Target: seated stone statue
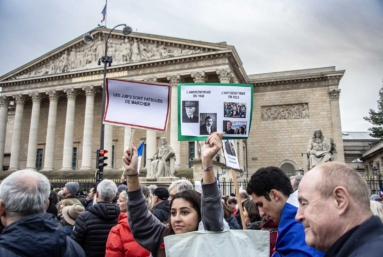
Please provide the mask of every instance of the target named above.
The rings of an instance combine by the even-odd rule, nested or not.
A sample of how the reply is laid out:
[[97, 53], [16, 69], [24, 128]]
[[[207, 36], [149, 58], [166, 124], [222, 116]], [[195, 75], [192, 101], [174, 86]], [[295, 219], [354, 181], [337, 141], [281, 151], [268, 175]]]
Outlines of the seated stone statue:
[[326, 162], [331, 161], [334, 159], [333, 155], [334, 145], [331, 141], [331, 140], [325, 138], [321, 130], [316, 130], [313, 135], [312, 139], [309, 142], [307, 153], [309, 161], [309, 169], [311, 169], [317, 165]]
[[158, 148], [156, 153], [155, 153], [151, 162], [151, 171], [148, 177], [152, 177], [154, 176], [155, 178], [162, 177], [173, 177], [174, 175], [174, 171], [171, 171], [170, 166], [170, 160], [171, 158], [175, 158], [175, 154], [172, 148], [168, 145], [167, 140], [164, 136], [160, 139], [161, 141], [161, 146]]

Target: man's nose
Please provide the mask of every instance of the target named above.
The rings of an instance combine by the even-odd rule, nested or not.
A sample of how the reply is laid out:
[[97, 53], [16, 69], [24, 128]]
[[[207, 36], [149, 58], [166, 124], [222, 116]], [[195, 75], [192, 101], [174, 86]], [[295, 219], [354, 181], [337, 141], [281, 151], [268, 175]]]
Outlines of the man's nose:
[[266, 213], [261, 209], [259, 209], [259, 213], [261, 217], [267, 216], [266, 215]]
[[304, 218], [303, 211], [301, 207], [299, 207], [295, 217], [296, 221], [301, 222], [305, 219]]

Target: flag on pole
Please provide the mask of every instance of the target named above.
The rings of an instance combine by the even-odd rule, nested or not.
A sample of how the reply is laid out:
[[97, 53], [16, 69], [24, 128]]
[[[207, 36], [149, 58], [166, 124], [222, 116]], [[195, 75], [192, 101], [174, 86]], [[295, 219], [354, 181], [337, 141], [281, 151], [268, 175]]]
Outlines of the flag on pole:
[[139, 170], [137, 170], [139, 174], [140, 169], [141, 161], [142, 156], [144, 152], [144, 142], [146, 141], [143, 141], [140, 145], [137, 150], [138, 156], [138, 164], [137, 168]]
[[106, 17], [106, 12], [107, 6], [105, 3], [105, 5], [101, 13], [102, 13], [103, 17], [101, 21], [101, 22], [105, 21]]

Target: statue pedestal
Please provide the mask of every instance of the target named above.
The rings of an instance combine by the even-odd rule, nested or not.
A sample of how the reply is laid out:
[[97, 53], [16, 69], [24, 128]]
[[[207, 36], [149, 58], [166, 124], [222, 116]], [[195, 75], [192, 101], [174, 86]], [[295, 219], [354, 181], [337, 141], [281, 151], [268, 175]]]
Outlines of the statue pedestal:
[[159, 187], [163, 187], [167, 188], [171, 183], [175, 181], [180, 180], [180, 178], [176, 177], [168, 177], [150, 178], [140, 177], [140, 183], [147, 186], [151, 185], [155, 185]]

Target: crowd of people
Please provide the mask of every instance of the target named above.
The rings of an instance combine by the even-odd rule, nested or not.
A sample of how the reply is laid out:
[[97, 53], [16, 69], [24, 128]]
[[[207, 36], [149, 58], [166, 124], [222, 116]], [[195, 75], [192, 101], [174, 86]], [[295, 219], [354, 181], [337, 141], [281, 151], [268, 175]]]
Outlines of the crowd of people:
[[[79, 183], [69, 181], [62, 189], [52, 190], [48, 179], [41, 173], [29, 170], [16, 171], [3, 180], [0, 186], [0, 214], [2, 229], [0, 237], [0, 256], [136, 256], [166, 256], [166, 249], [171, 246], [165, 244], [164, 237], [200, 230], [214, 231], [218, 232], [230, 229], [264, 230], [269, 232], [269, 256], [382, 256], [380, 249], [383, 242], [383, 208], [381, 195], [370, 195], [366, 182], [355, 170], [343, 163], [337, 162], [329, 162], [318, 165], [305, 175], [299, 175], [289, 178], [283, 171], [276, 167], [266, 167], [258, 169], [252, 176], [245, 190], [241, 190], [238, 198], [234, 195], [222, 196], [217, 184], [212, 159], [222, 147], [222, 133], [213, 133], [205, 142], [201, 151], [201, 157], [203, 173], [202, 186], [202, 193], [197, 192], [188, 180], [177, 180], [167, 188], [152, 185], [148, 187], [140, 184], [137, 169], [138, 158], [135, 146], [125, 152], [123, 159], [125, 171], [124, 182], [118, 186], [111, 180], [105, 179], [89, 190], [86, 197], [79, 193]], [[197, 256], [210, 256], [208, 251]]]

